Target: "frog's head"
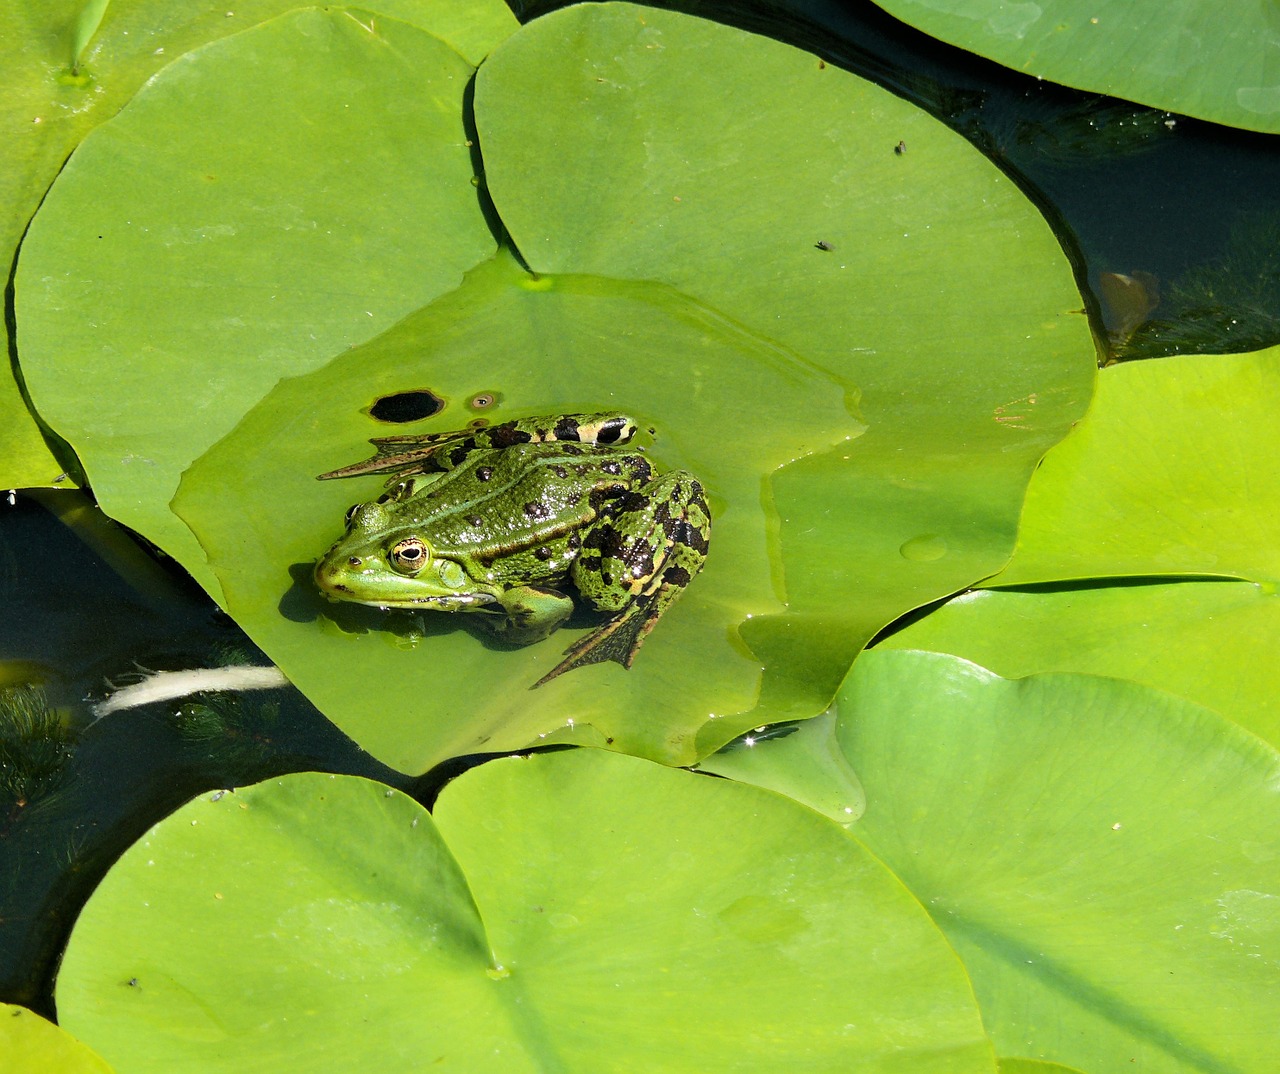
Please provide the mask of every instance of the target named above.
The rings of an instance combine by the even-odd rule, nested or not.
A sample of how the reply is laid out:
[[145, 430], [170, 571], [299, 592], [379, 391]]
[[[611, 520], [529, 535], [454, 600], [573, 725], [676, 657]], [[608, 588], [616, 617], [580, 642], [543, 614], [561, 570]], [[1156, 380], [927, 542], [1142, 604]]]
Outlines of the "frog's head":
[[358, 504], [348, 512], [348, 530], [318, 562], [313, 575], [318, 588], [328, 599], [355, 602], [383, 608], [427, 608], [444, 611], [464, 610], [493, 602], [497, 595], [472, 581], [458, 561], [435, 555], [429, 543], [396, 517], [387, 503]]

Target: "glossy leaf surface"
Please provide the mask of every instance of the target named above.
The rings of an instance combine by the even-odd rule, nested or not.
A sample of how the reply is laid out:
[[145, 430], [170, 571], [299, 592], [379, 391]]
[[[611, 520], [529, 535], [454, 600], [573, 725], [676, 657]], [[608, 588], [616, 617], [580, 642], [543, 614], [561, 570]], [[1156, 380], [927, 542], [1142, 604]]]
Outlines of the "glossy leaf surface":
[[[11, 264], [24, 229], [68, 155], [91, 129], [117, 112], [150, 76], [188, 51], [246, 29], [298, 6], [285, 0], [243, 0], [230, 11], [225, 3], [170, 3], [165, 0], [138, 0], [110, 5], [97, 0], [22, 0], [0, 7], [0, 202], [7, 207], [0, 229], [0, 251], [5, 265]], [[417, 25], [446, 40], [472, 63], [478, 63], [497, 42], [516, 28], [511, 11], [499, 0], [373, 0], [363, 8]], [[6, 466], [0, 484], [8, 486], [51, 485], [62, 468], [52, 457], [6, 366], [0, 374], [0, 457]]]
[[229, 793], [201, 796], [155, 827], [116, 864], [79, 919], [58, 980], [61, 1019], [128, 1071], [228, 1071], [276, 1066], [322, 1071], [421, 1069], [423, 1065], [471, 1071], [773, 1071], [797, 1062], [807, 1070], [993, 1074], [994, 1061], [959, 963], [921, 909], [884, 868], [840, 828], [775, 795], [599, 751], [587, 750], [497, 761], [468, 772], [444, 790], [433, 817], [397, 791], [354, 777], [297, 774]]
[[1271, 3], [1232, 6], [1227, 17], [1223, 8], [1210, 0], [1062, 0], [1011, 2], [1006, 0], [877, 0], [880, 6], [899, 19], [935, 37], [1036, 77], [1232, 126], [1271, 133], [1280, 132], [1280, 44], [1276, 43], [1280, 19]]
[[1112, 366], [1100, 374], [1097, 395], [1086, 420], [1047, 457], [1029, 485], [1014, 558], [989, 584], [998, 585], [1122, 576], [1211, 575], [1271, 583], [1280, 580], [1280, 368], [1280, 347], [1247, 355], [1186, 356]]
[[104, 510], [163, 546], [217, 594], [199, 545], [167, 508], [183, 467], [224, 434], [282, 376], [312, 368], [347, 346], [361, 342], [424, 301], [456, 286], [463, 272], [493, 252], [494, 242], [477, 204], [461, 107], [472, 68], [441, 40], [407, 24], [352, 12], [303, 10], [191, 53], [162, 71], [120, 115], [94, 132], [67, 165], [25, 240], [16, 284], [22, 367], [34, 402], [46, 420], [75, 446]]
[[27, 1009], [9, 1004], [0, 1004], [0, 1053], [5, 1074], [113, 1074], [112, 1069], [104, 1060], [59, 1027]]
[[1273, 587], [1253, 583], [1220, 581], [1186, 581], [1168, 584], [1125, 584], [1040, 591], [990, 590], [966, 593], [886, 639], [885, 647], [937, 651], [965, 657], [1008, 678], [1048, 671], [1076, 671], [1127, 679], [1164, 690], [1209, 707], [1280, 747], [1280, 663], [1275, 659], [1276, 639], [1280, 637], [1280, 600]]
[[867, 792], [867, 811], [853, 830], [932, 912], [970, 970], [988, 1030], [1001, 1054], [1045, 1057], [1096, 1074], [1146, 1068], [1179, 1074], [1206, 1070], [1269, 1071], [1275, 1058], [1275, 966], [1280, 953], [1280, 753], [1208, 710], [1136, 684], [1084, 675], [1042, 675], [1011, 682], [957, 657], [877, 650], [862, 656], [840, 695], [839, 737]]
[[865, 808], [865, 792], [836, 739], [834, 714], [825, 713], [809, 720], [764, 727], [739, 737], [701, 762], [697, 770], [769, 789], [805, 804], [840, 824], [854, 824]]

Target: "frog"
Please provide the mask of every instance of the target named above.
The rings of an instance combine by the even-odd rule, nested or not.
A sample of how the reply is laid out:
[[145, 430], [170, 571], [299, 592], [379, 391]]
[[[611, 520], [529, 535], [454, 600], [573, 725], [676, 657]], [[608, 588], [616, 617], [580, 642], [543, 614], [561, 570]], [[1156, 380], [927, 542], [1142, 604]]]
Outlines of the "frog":
[[543, 641], [568, 620], [580, 602], [605, 615], [603, 622], [563, 651], [563, 659], [532, 686], [539, 687], [571, 670], [610, 660], [629, 670], [644, 640], [705, 565], [712, 519], [703, 485], [687, 470], [659, 470], [632, 441], [641, 426], [628, 414], [613, 411], [515, 418], [453, 431], [373, 439], [374, 457], [318, 476], [322, 480], [389, 472], [385, 493], [347, 511], [345, 532], [316, 563], [313, 580], [324, 597], [381, 608], [467, 613], [504, 643], [519, 647]]

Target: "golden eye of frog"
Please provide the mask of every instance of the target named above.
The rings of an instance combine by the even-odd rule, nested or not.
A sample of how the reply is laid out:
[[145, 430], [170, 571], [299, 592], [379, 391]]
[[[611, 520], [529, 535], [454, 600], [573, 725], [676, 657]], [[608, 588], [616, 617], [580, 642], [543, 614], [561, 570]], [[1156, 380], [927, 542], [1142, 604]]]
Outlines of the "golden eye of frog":
[[482, 612], [484, 625], [515, 645], [542, 641], [572, 614], [575, 599], [564, 590], [570, 582], [579, 598], [611, 618], [566, 650], [566, 657], [535, 686], [574, 668], [611, 659], [629, 668], [644, 638], [702, 567], [708, 550], [710, 516], [701, 484], [686, 471], [657, 472], [640, 452], [628, 446], [638, 427], [626, 414], [606, 413], [520, 419], [478, 429], [375, 440], [375, 458], [321, 476], [327, 478], [391, 471], [394, 485], [377, 501], [355, 505], [348, 513], [346, 532], [315, 566], [315, 581], [326, 597], [381, 607]]

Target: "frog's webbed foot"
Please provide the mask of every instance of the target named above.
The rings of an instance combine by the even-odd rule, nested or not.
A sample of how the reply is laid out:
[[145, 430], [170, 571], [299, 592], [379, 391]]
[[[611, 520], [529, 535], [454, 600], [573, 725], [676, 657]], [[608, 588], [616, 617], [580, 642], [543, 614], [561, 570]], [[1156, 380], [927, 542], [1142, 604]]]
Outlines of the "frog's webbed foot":
[[664, 609], [656, 607], [656, 597], [651, 597], [643, 601], [634, 602], [621, 613], [581, 638], [566, 650], [564, 659], [534, 684], [532, 688], [540, 686], [568, 671], [593, 664], [613, 661], [629, 669], [644, 638], [651, 630]]

